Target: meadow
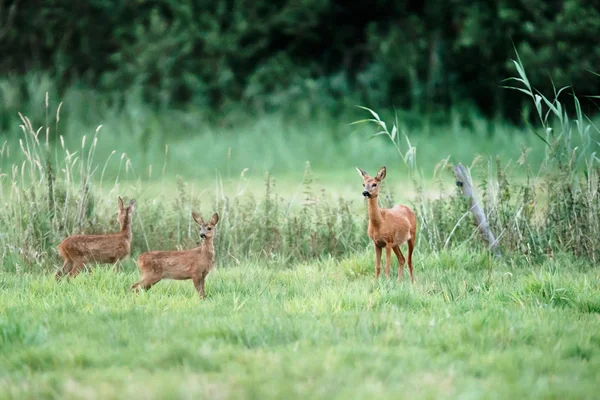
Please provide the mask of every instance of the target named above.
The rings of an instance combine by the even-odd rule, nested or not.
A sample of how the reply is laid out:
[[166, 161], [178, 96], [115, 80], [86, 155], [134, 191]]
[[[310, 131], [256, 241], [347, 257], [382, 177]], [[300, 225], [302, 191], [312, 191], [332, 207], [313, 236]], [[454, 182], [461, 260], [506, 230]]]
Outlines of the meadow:
[[[305, 122], [275, 115], [215, 120], [206, 114], [180, 111], [155, 114], [138, 104], [104, 108], [77, 92], [68, 93], [60, 107], [45, 95], [45, 105], [35, 118], [21, 114], [1, 151], [0, 217], [2, 264], [0, 271], [0, 398], [373, 398], [595, 398], [600, 377], [600, 272], [596, 266], [600, 251], [600, 210], [597, 123], [581, 114], [576, 97], [572, 114], [558, 98], [535, 97], [521, 65], [519, 87], [529, 93], [540, 122], [529, 130], [456, 112], [445, 124], [416, 123], [405, 115], [360, 109], [342, 122], [319, 115]], [[405, 271], [403, 282], [397, 283], [394, 260], [391, 278], [374, 279], [374, 251], [366, 233], [368, 218], [357, 165], [373, 174], [382, 164], [389, 168], [379, 205], [409, 204], [418, 215], [414, 286]], [[217, 266], [207, 279], [207, 298], [200, 301], [191, 282], [162, 281], [148, 292], [133, 294], [128, 289], [139, 278], [134, 259], [146, 250], [190, 248], [200, 241], [190, 211], [220, 214], [216, 237]], [[60, 264], [55, 246], [70, 233], [103, 233], [116, 231], [116, 195], [137, 199], [131, 255], [117, 269], [99, 265], [71, 280], [56, 282], [53, 275]], [[502, 257], [492, 256], [480, 236], [450, 167], [458, 162], [469, 166], [477, 193], [500, 244]]]
[[420, 253], [416, 254], [416, 283], [412, 287], [406, 273], [404, 283], [373, 279], [372, 252], [362, 250], [351, 256], [302, 264], [252, 262], [216, 269], [207, 280], [207, 298], [200, 302], [191, 282], [164, 281], [139, 296], [128, 291], [129, 285], [137, 280], [134, 263], [128, 261], [120, 273], [101, 267], [70, 282], [56, 283], [49, 273], [2, 274], [0, 300], [2, 304], [0, 378], [1, 398], [30, 398], [371, 398], [481, 398], [594, 399], [600, 374], [600, 302], [598, 297], [600, 277], [597, 269], [563, 254], [534, 267], [525, 263], [488, 261], [485, 256], [467, 250], [446, 252], [437, 256]]

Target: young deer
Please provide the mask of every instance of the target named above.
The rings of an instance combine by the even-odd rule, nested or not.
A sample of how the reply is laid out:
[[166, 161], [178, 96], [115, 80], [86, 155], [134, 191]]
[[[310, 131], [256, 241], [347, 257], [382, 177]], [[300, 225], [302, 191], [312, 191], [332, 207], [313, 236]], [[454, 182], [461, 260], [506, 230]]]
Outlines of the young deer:
[[204, 283], [206, 277], [214, 266], [215, 256], [213, 241], [214, 229], [220, 217], [215, 212], [207, 224], [196, 212], [192, 212], [193, 219], [200, 227], [200, 236], [203, 240], [199, 247], [181, 251], [152, 251], [141, 254], [138, 259], [138, 267], [142, 275], [141, 280], [133, 285], [131, 289], [138, 292], [139, 288], [147, 290], [162, 279], [186, 280], [191, 278], [201, 298], [205, 297]]
[[64, 263], [62, 269], [57, 272], [56, 279], [59, 279], [68, 273], [74, 278], [80, 272], [84, 265], [92, 263], [109, 263], [113, 264], [123, 259], [129, 255], [132, 237], [131, 226], [131, 217], [135, 209], [135, 200], [131, 199], [128, 206], [124, 207], [121, 197], [118, 197], [118, 205], [119, 209], [117, 219], [120, 225], [120, 232], [112, 234], [92, 235], [73, 235], [68, 237], [58, 245], [58, 252], [64, 259]]
[[369, 216], [368, 233], [374, 244], [376, 255], [376, 279], [380, 276], [382, 248], [386, 249], [386, 262], [385, 273], [388, 278], [390, 274], [391, 253], [392, 249], [398, 258], [398, 283], [401, 280], [405, 263], [405, 259], [400, 249], [401, 244], [408, 243], [408, 263], [411, 280], [414, 284], [412, 258], [412, 253], [415, 245], [417, 224], [415, 213], [408, 207], [404, 205], [397, 205], [390, 209], [379, 208], [378, 203], [379, 186], [386, 176], [386, 170], [385, 166], [380, 169], [375, 177], [371, 177], [368, 173], [356, 167], [364, 182], [363, 196], [368, 197], [368, 212]]

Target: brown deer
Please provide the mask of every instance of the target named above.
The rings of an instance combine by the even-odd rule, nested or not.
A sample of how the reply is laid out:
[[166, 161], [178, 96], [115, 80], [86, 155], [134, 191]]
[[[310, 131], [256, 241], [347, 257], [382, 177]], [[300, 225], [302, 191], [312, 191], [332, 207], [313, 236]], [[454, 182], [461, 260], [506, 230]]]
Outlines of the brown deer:
[[378, 203], [379, 188], [386, 175], [386, 170], [385, 166], [380, 169], [375, 177], [371, 177], [368, 173], [358, 167], [356, 168], [364, 182], [363, 196], [368, 198], [368, 213], [369, 217], [368, 234], [374, 244], [376, 255], [376, 280], [380, 276], [382, 248], [386, 249], [386, 263], [385, 272], [386, 276], [390, 277], [391, 251], [395, 253], [398, 259], [398, 282], [401, 282], [405, 260], [400, 248], [403, 243], [408, 243], [408, 263], [411, 280], [414, 284], [412, 255], [415, 243], [417, 223], [415, 212], [405, 205], [397, 205], [389, 209], [379, 208]]
[[142, 275], [141, 280], [133, 285], [131, 289], [138, 292], [139, 288], [147, 290], [162, 279], [184, 280], [191, 279], [200, 297], [205, 298], [205, 290], [204, 285], [206, 277], [213, 267], [215, 260], [215, 254], [213, 242], [214, 230], [219, 218], [218, 214], [214, 213], [209, 222], [205, 222], [196, 212], [192, 212], [193, 219], [200, 227], [200, 236], [203, 240], [199, 247], [187, 250], [177, 251], [152, 251], [141, 254], [138, 259], [138, 267]]
[[80, 272], [84, 265], [92, 263], [107, 263], [114, 264], [128, 256], [130, 253], [130, 247], [132, 238], [131, 219], [136, 204], [135, 199], [131, 199], [127, 207], [124, 207], [123, 200], [118, 196], [118, 205], [119, 209], [117, 219], [120, 225], [120, 232], [112, 234], [90, 235], [73, 235], [68, 237], [58, 245], [58, 251], [64, 260], [63, 268], [56, 273], [56, 280], [60, 279], [69, 272], [73, 278]]

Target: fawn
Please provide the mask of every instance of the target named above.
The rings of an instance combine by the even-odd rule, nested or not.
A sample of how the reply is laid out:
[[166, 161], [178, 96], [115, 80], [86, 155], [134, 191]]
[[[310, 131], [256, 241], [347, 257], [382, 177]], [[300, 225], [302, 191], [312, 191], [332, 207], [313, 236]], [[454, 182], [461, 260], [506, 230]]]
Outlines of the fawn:
[[200, 297], [205, 298], [204, 282], [206, 277], [214, 266], [215, 256], [213, 241], [214, 229], [220, 216], [215, 212], [207, 224], [196, 212], [192, 212], [192, 217], [200, 227], [200, 236], [203, 240], [199, 247], [187, 250], [177, 251], [152, 251], [141, 254], [138, 259], [138, 267], [142, 275], [141, 280], [133, 285], [131, 289], [138, 292], [139, 288], [147, 290], [162, 279], [186, 280], [191, 278]]
[[80, 272], [84, 265], [91, 263], [109, 263], [113, 264], [123, 259], [129, 255], [132, 237], [131, 224], [131, 217], [135, 209], [136, 204], [135, 199], [131, 199], [127, 207], [124, 207], [123, 200], [118, 196], [118, 205], [119, 209], [117, 219], [120, 225], [120, 232], [112, 234], [90, 235], [73, 235], [68, 237], [58, 245], [58, 252], [64, 259], [64, 263], [62, 269], [57, 272], [56, 277], [57, 280], [61, 278], [68, 273], [74, 278]]
[[386, 176], [386, 168], [384, 165], [373, 178], [361, 168], [356, 168], [364, 182], [363, 196], [368, 198], [368, 213], [369, 217], [368, 234], [374, 244], [376, 255], [376, 280], [380, 276], [382, 248], [386, 249], [386, 262], [385, 273], [388, 278], [390, 274], [391, 253], [392, 249], [398, 258], [398, 283], [401, 280], [405, 262], [406, 261], [399, 247], [404, 243], [408, 243], [408, 263], [411, 280], [414, 284], [412, 257], [412, 253], [415, 245], [417, 224], [415, 212], [405, 205], [397, 205], [390, 209], [379, 208], [378, 203], [379, 186]]

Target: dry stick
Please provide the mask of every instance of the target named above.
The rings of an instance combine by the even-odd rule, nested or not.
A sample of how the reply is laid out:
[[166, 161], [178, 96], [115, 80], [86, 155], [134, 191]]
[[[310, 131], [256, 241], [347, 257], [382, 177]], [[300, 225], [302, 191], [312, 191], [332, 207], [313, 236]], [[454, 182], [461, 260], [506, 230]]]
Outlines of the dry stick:
[[453, 169], [456, 179], [456, 185], [462, 188], [464, 197], [469, 201], [471, 211], [476, 221], [479, 230], [484, 239], [488, 242], [490, 250], [498, 257], [501, 257], [501, 253], [497, 241], [488, 224], [487, 219], [482, 207], [476, 197], [474, 192], [473, 187], [468, 171], [463, 165], [459, 163]]

